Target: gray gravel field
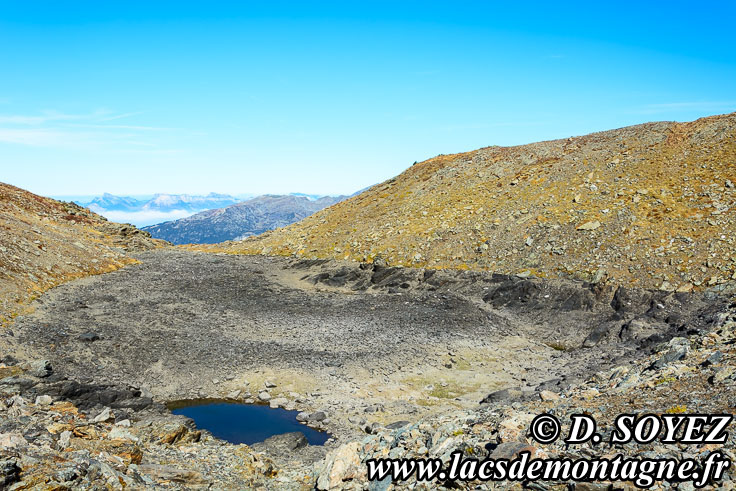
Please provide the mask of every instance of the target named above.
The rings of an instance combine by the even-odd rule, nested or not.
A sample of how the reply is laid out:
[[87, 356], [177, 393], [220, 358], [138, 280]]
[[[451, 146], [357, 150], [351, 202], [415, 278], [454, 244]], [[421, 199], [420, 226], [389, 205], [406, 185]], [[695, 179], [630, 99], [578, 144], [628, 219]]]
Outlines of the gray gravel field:
[[33, 358], [48, 359], [61, 375], [83, 382], [139, 387], [159, 402], [196, 398], [227, 398], [255, 400], [264, 392], [279, 405], [308, 411], [323, 410], [330, 416], [323, 425], [338, 435], [359, 432], [367, 420], [389, 423], [396, 419], [410, 420], [449, 408], [474, 407], [491, 392], [512, 387], [529, 396], [546, 386], [563, 386], [619, 359], [644, 355], [647, 343], [671, 337], [686, 318], [693, 327], [705, 304], [693, 295], [680, 296], [606, 289], [602, 286], [560, 281], [554, 282], [476, 273], [440, 272], [318, 261], [298, 261], [280, 258], [205, 254], [178, 250], [160, 250], [140, 254], [141, 263], [109, 274], [87, 278], [57, 287], [37, 301], [33, 313], [16, 321], [10, 342]]

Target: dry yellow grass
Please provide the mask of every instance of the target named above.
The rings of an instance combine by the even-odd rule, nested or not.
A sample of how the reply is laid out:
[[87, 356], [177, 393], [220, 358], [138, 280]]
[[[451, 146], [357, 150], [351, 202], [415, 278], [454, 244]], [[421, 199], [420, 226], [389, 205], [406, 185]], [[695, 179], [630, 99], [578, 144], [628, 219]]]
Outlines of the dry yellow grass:
[[402, 174], [293, 225], [246, 240], [196, 248], [242, 254], [292, 255], [310, 258], [334, 258], [369, 262], [379, 258], [393, 265], [499, 271], [503, 273], [575, 277], [588, 280], [617, 282], [649, 287], [684, 290], [721, 284], [736, 275], [734, 207], [736, 196], [736, 113], [684, 123], [651, 123], [578, 137], [514, 147], [492, 147], [455, 155], [444, 155], [413, 165]]
[[137, 261], [125, 254], [127, 250], [156, 247], [164, 243], [151, 239], [133, 227], [107, 222], [104, 218], [74, 204], [61, 202], [40, 196], [0, 182], [0, 325], [6, 324], [18, 315], [25, 312], [29, 302], [51, 287], [70, 280], [90, 275], [108, 272]]

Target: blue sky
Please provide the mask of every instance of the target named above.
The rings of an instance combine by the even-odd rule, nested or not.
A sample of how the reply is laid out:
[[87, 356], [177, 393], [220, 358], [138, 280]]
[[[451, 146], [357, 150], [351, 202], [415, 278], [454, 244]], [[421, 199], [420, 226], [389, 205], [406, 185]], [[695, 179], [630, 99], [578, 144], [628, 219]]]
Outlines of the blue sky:
[[398, 174], [416, 160], [493, 145], [510, 145], [582, 134], [654, 120], [689, 120], [708, 115], [736, 111], [736, 2], [500, 2], [337, 2], [333, 3], [281, 2], [13, 2], [0, 0], [0, 180], [46, 195], [226, 192], [235, 194], [273, 192], [348, 193]]

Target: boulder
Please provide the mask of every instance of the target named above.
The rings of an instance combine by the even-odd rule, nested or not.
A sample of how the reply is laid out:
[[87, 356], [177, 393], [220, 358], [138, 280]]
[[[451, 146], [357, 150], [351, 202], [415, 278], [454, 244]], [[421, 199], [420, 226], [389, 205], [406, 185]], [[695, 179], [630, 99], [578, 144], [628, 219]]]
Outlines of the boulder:
[[47, 377], [52, 374], [53, 370], [51, 363], [47, 360], [38, 360], [31, 363], [28, 373], [36, 377], [43, 378]]
[[512, 460], [517, 457], [518, 457], [521, 452], [530, 452], [530, 457], [535, 459], [539, 450], [533, 446], [519, 442], [499, 443], [492, 451], [489, 457], [493, 459], [505, 459]]
[[516, 413], [511, 417], [504, 420], [498, 425], [498, 437], [500, 442], [517, 442], [521, 440], [527, 432], [531, 423], [535, 416], [535, 414], [527, 413]]
[[0, 460], [0, 488], [4, 489], [12, 484], [16, 482], [20, 479], [19, 475], [21, 470], [16, 461], [12, 459], [6, 459], [4, 460]]
[[78, 339], [82, 341], [89, 342], [93, 342], [99, 340], [100, 340], [100, 336], [97, 333], [93, 332], [86, 332], [79, 335]]
[[259, 452], [264, 452], [273, 455], [279, 455], [283, 456], [309, 445], [307, 438], [302, 432], [291, 432], [273, 436], [268, 438], [262, 442], [252, 445], [253, 449]]
[[60, 449], [64, 449], [68, 447], [69, 447], [72, 435], [72, 431], [67, 430], [65, 431], [64, 431], [59, 435], [59, 439], [57, 443], [57, 447]]
[[500, 402], [510, 401], [517, 400], [521, 398], [523, 394], [520, 388], [506, 388], [491, 393], [482, 400], [479, 404], [492, 404]]
[[354, 481], [364, 477], [366, 470], [362, 464], [359, 456], [360, 442], [351, 442], [340, 447], [327, 456], [317, 478], [316, 488], [319, 490], [326, 490], [343, 489], [345, 481]]
[[288, 399], [281, 397], [277, 398], [274, 398], [270, 400], [270, 406], [273, 408], [283, 407], [287, 405], [289, 403]]
[[709, 366], [717, 364], [721, 361], [723, 357], [723, 353], [719, 350], [712, 353], [701, 365], [706, 367]]
[[114, 414], [111, 412], [110, 408], [106, 408], [96, 416], [93, 420], [96, 423], [107, 422], [111, 422], [115, 420]]
[[108, 438], [112, 440], [123, 440], [137, 442], [138, 438], [131, 433], [128, 429], [119, 426], [115, 426], [108, 434]]
[[52, 399], [51, 396], [47, 395], [36, 396], [35, 404], [38, 405], [48, 406], [52, 403]]
[[177, 483], [188, 485], [203, 484], [207, 482], [199, 472], [179, 469], [172, 466], [168, 466], [151, 464], [141, 464], [137, 466], [141, 473], [149, 476], [158, 481], [170, 481]]
[[327, 418], [327, 414], [323, 411], [315, 411], [309, 415], [308, 420], [310, 422], [319, 422], [323, 421]]
[[28, 443], [25, 439], [22, 434], [15, 432], [10, 433], [0, 433], [0, 448], [8, 449], [13, 448], [21, 447], [25, 447]]
[[560, 397], [557, 393], [547, 390], [543, 390], [539, 393], [541, 401], [554, 401], [560, 399]]
[[387, 429], [393, 430], [402, 428], [411, 424], [409, 421], [401, 420], [402, 421], [397, 421], [389, 424], [384, 427]]
[[201, 437], [201, 431], [197, 430], [191, 431], [186, 425], [174, 423], [163, 426], [160, 438], [160, 443], [169, 444], [195, 442], [199, 441]]
[[592, 221], [586, 222], [580, 225], [575, 229], [579, 230], [584, 231], [589, 231], [594, 230], [600, 227], [601, 223], [600, 222], [596, 220], [597, 221]]
[[682, 360], [689, 354], [689, 343], [686, 338], [676, 337], [671, 340], [668, 344], [668, 348], [664, 354], [651, 365], [647, 369], [654, 370], [660, 369], [673, 362]]

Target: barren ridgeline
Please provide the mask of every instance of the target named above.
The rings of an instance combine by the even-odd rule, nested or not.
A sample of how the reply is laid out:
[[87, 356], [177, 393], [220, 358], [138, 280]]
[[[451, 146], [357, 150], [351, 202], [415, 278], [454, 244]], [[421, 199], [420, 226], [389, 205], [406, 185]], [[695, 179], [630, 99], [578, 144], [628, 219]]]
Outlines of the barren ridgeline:
[[[109, 223], [85, 209], [3, 187], [2, 285], [8, 313], [0, 346], [0, 443], [4, 484], [22, 486], [241, 487], [367, 489], [366, 459], [391, 456], [448, 460], [452, 452], [508, 458], [529, 447], [535, 456], [581, 457], [581, 449], [532, 442], [526, 432], [533, 415], [549, 411], [562, 419], [582, 410], [605, 422], [622, 411], [733, 413], [736, 375], [733, 226], [733, 114], [686, 124], [656, 123], [568, 140], [440, 158], [418, 164], [400, 176], [292, 226], [246, 240], [207, 247], [170, 247], [133, 228]], [[165, 408], [167, 402], [221, 400], [298, 410], [299, 420], [330, 435], [325, 446], [309, 445], [294, 434], [249, 446], [226, 443]], [[654, 442], [651, 446], [622, 445], [618, 450], [627, 455], [698, 456], [708, 448], [666, 448]]]

